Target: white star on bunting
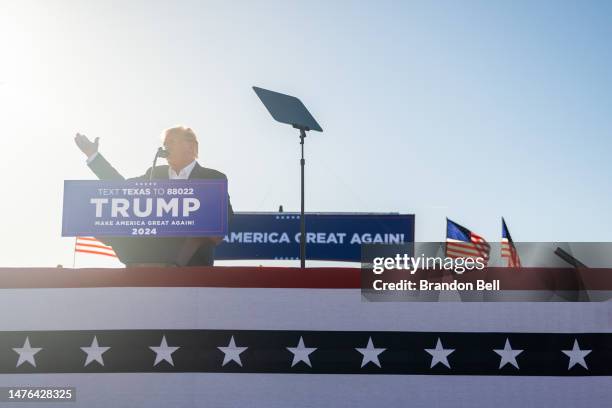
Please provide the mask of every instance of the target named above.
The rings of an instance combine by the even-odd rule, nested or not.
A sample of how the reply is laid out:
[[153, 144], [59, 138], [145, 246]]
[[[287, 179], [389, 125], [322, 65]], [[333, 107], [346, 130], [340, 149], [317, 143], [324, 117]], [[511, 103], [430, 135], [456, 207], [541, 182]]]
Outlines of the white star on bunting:
[[100, 347], [98, 344], [97, 338], [95, 335], [89, 347], [80, 347], [87, 355], [84, 365], [85, 367], [89, 364], [94, 361], [98, 362], [100, 365], [104, 366], [102, 354], [110, 349], [110, 347]]
[[505, 344], [504, 349], [493, 349], [494, 352], [501, 356], [499, 368], [500, 369], [507, 364], [512, 364], [515, 368], [519, 369], [519, 366], [516, 357], [521, 354], [523, 350], [516, 349], [516, 350], [512, 349], [507, 337]]
[[450, 369], [450, 365], [447, 356], [454, 352], [455, 349], [444, 349], [440, 338], [438, 338], [434, 349], [426, 349], [424, 350], [432, 356], [430, 368], [432, 368], [439, 363], [444, 365]]
[[586, 363], [585, 358], [588, 354], [590, 354], [592, 350], [581, 350], [577, 341], [575, 338], [572, 350], [562, 350], [563, 353], [569, 357], [568, 370], [572, 368], [574, 365], [578, 364], [588, 370], [588, 367]]
[[245, 351], [249, 347], [237, 347], [234, 340], [232, 335], [229, 343], [227, 347], [218, 347], [224, 354], [224, 359], [222, 365], [223, 366], [232, 361], [236, 362], [240, 366], [242, 367], [242, 363], [240, 358], [240, 354]]
[[378, 356], [387, 349], [383, 348], [375, 348], [371, 337], [369, 337], [368, 342], [366, 348], [356, 348], [355, 350], [362, 354], [363, 356], [361, 367], [363, 367], [367, 364], [371, 362], [381, 368], [381, 365]]
[[296, 347], [286, 347], [293, 355], [292, 367], [300, 362], [304, 362], [306, 364], [310, 367], [312, 367], [309, 357], [310, 354], [317, 350], [317, 348], [309, 348], [305, 347], [302, 336], [301, 338], [300, 336], [298, 344]]
[[14, 351], [20, 355], [17, 362], [16, 367], [18, 367], [25, 362], [29, 363], [34, 367], [36, 367], [36, 364], [34, 355], [43, 349], [41, 348], [32, 348], [30, 345], [29, 339], [30, 338], [26, 337], [23, 347], [19, 348], [13, 348]]
[[148, 347], [157, 354], [155, 359], [154, 366], [165, 360], [171, 365], [174, 366], [172, 356], [173, 353], [181, 347], [169, 347], [166, 340], [165, 336], [164, 334], [161, 341], [160, 346], [155, 347], [155, 346]]

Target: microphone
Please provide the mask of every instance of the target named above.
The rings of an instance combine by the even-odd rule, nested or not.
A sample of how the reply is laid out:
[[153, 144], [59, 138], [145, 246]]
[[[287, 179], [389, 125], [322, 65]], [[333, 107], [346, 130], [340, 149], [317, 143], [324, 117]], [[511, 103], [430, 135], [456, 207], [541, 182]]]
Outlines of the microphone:
[[159, 147], [155, 155], [152, 168], [149, 176], [149, 180], [153, 180], [153, 176], [156, 166], [157, 159], [160, 157], [163, 158], [167, 158], [169, 154], [169, 152], [165, 149], [163, 147]]
[[167, 158], [169, 154], [169, 152], [165, 149], [163, 147], [159, 147], [157, 151], [157, 157], [163, 158]]

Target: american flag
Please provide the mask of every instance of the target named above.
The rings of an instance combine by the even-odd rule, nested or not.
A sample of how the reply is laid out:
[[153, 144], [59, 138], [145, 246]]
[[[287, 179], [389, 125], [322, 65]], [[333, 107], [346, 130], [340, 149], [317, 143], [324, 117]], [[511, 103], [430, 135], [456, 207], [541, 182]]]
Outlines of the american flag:
[[102, 255], [117, 258], [117, 256], [111, 246], [106, 245], [100, 241], [93, 237], [76, 237], [74, 252]]
[[447, 220], [446, 256], [453, 258], [472, 258], [479, 257], [483, 258], [485, 262], [489, 260], [490, 246], [484, 238], [462, 226], [448, 219]]
[[521, 264], [519, 256], [508, 229], [504, 219], [502, 216], [502, 232], [501, 253], [501, 257], [508, 260], [507, 267], [521, 267]]

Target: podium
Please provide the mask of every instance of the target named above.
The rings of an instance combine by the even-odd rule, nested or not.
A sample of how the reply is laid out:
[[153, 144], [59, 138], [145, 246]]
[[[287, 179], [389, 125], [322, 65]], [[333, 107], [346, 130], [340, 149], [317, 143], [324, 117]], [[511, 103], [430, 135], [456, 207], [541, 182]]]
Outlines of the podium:
[[209, 238], [203, 237], [188, 237], [184, 238], [168, 237], [99, 237], [98, 240], [112, 247], [120, 261], [129, 267], [140, 266], [146, 267], [155, 266], [187, 266], [193, 257], [199, 249], [208, 247], [211, 251], [210, 258], [210, 265], [201, 265], [204, 266], [212, 266], [213, 258], [214, 245]]
[[64, 201], [62, 221], [62, 236], [91, 236], [112, 247], [120, 261], [129, 266], [212, 266], [214, 261], [214, 249], [217, 237], [223, 237], [227, 234], [228, 216], [231, 212], [227, 190], [227, 179], [215, 177], [185, 180], [156, 180], [152, 182], [144, 182], [140, 180], [110, 180], [106, 181], [68, 180], [64, 181]]

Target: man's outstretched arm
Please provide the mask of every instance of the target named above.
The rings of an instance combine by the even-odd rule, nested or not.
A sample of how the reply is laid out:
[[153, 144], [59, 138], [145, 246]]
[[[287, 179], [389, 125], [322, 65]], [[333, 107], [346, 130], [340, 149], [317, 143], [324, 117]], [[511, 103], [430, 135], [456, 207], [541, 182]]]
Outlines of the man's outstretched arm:
[[97, 137], [93, 142], [85, 135], [77, 133], [74, 140], [77, 146], [87, 157], [87, 164], [100, 180], [122, 180], [126, 179], [98, 152], [99, 144], [99, 138]]

